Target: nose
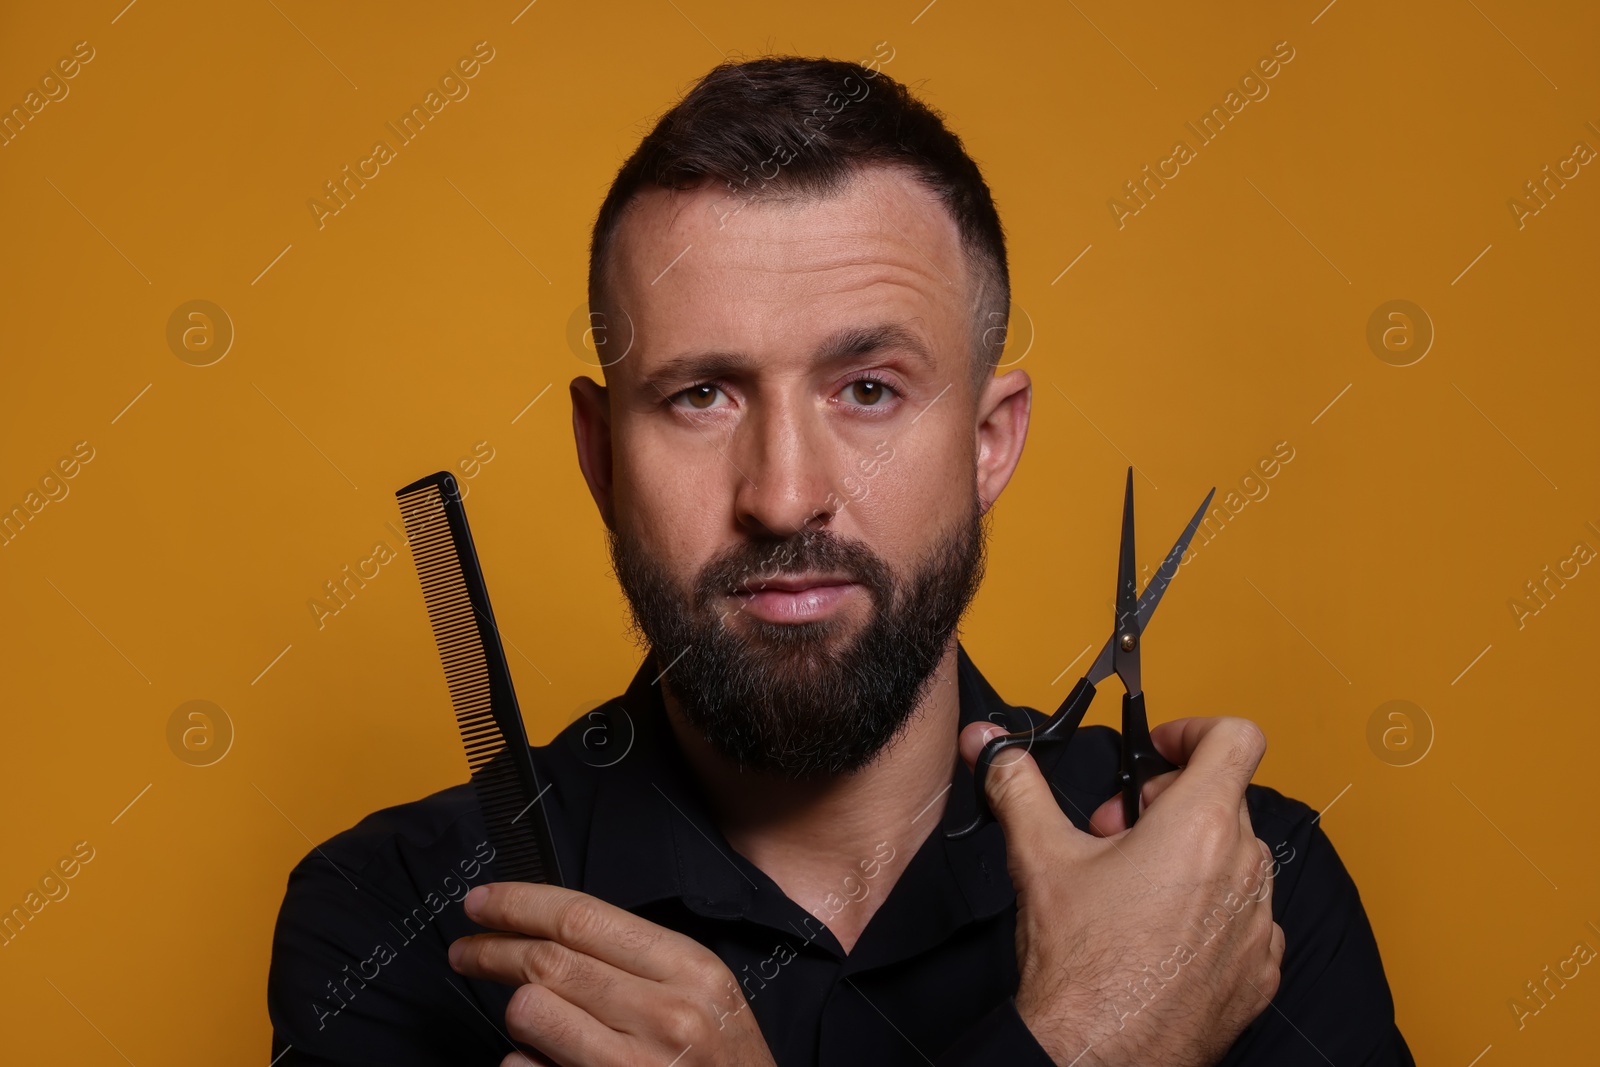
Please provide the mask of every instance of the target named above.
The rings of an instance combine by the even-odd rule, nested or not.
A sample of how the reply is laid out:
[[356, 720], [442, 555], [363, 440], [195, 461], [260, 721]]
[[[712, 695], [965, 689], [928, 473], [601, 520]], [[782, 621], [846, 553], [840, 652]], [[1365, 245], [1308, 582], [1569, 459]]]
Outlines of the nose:
[[743, 473], [734, 501], [736, 522], [754, 538], [788, 538], [804, 528], [820, 529], [830, 522], [841, 503], [830, 473], [834, 458], [825, 427], [816, 413], [803, 403], [774, 399], [753, 409], [741, 422], [735, 433], [731, 457]]

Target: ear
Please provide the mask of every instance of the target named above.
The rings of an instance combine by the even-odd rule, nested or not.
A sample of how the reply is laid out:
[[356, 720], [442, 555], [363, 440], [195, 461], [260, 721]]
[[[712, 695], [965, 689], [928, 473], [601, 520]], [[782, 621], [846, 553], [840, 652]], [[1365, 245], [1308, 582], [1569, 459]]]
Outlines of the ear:
[[1009, 481], [1020, 459], [1025, 442], [1031, 410], [1031, 381], [1025, 370], [1015, 369], [1001, 376], [987, 378], [979, 395], [976, 416], [975, 439], [977, 486], [983, 513], [987, 513]]
[[573, 426], [579, 466], [607, 528], [615, 529], [613, 506], [613, 460], [608, 389], [587, 377], [572, 379], [569, 388], [573, 409]]

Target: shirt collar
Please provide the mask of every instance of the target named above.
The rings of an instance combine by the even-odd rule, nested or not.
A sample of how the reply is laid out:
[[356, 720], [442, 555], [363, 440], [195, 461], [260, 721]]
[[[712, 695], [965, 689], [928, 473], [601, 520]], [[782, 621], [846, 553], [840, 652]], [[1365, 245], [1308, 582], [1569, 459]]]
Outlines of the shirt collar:
[[[704, 793], [680, 749], [666, 717], [653, 656], [646, 656], [625, 693], [605, 706], [613, 737], [632, 741], [625, 754], [599, 773], [582, 880], [582, 891], [628, 909], [666, 898], [678, 898], [692, 911], [712, 918], [753, 918], [779, 927], [805, 915], [762, 870], [734, 850], [715, 826]], [[902, 877], [915, 876], [942, 903], [936, 909], [957, 924], [994, 915], [1013, 903], [1015, 894], [1007, 873], [1002, 832], [996, 823], [963, 840], [947, 841], [943, 833], [968, 824], [975, 813], [973, 777], [963, 761], [956, 760], [941, 825], [928, 836]], [[957, 643], [957, 679], [961, 726], [986, 717], [1013, 730], [1027, 728], [1028, 713], [1003, 702]], [[944, 932], [925, 930], [924, 936], [944, 936]]]

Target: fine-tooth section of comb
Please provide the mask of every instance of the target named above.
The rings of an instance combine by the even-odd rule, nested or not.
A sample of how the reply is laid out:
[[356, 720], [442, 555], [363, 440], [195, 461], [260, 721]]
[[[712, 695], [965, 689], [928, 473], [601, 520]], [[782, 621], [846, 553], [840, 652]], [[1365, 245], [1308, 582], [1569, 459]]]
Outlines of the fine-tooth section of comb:
[[505, 880], [563, 884], [538, 779], [456, 481], [448, 471], [442, 471], [404, 487], [396, 493], [474, 785], [495, 853], [495, 868]]

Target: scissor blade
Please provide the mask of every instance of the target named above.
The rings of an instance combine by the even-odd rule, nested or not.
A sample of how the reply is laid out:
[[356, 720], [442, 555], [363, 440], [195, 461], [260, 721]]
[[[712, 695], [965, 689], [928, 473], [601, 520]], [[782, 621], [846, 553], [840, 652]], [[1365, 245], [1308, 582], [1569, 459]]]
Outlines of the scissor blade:
[[1117, 634], [1122, 634], [1139, 625], [1138, 617], [1137, 566], [1135, 546], [1133, 491], [1133, 469], [1130, 465], [1127, 476], [1118, 569], [1115, 630]]
[[1167, 587], [1176, 575], [1184, 555], [1215, 493], [1214, 486], [1201, 504], [1139, 599], [1137, 605], [1137, 626], [1142, 633]]
[[1115, 633], [1108, 639], [1084, 676], [1093, 684], [1097, 684], [1104, 679], [1110, 676], [1115, 670], [1115, 653], [1119, 636]]

